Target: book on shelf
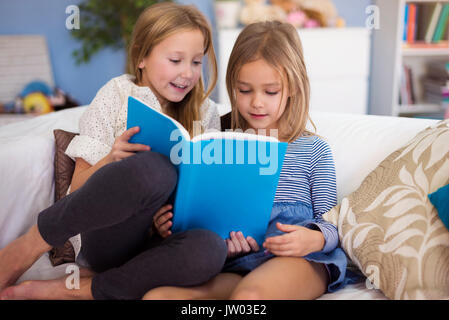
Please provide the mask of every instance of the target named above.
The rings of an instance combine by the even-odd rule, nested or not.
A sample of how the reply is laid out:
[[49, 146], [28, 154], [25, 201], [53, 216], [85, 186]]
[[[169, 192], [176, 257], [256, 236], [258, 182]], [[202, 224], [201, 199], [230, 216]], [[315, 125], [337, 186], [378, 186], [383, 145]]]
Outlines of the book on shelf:
[[446, 32], [449, 15], [449, 5], [447, 2], [443, 7], [439, 18], [435, 32], [432, 39], [432, 42], [437, 42], [443, 40], [444, 33]]
[[437, 61], [429, 61], [426, 66], [426, 73], [422, 79], [423, 97], [427, 103], [441, 106], [449, 103], [449, 62], [445, 61]]
[[433, 38], [441, 11], [442, 7], [442, 4], [443, 3], [439, 2], [432, 5], [432, 14], [429, 21], [426, 32], [425, 37], [425, 42], [427, 43], [431, 43]]
[[415, 96], [412, 71], [410, 67], [404, 64], [401, 69], [401, 76], [399, 100], [399, 104], [404, 105], [413, 105], [415, 102]]
[[409, 6], [409, 5], [407, 2], [404, 7], [405, 12], [404, 13], [404, 20], [403, 37], [403, 42], [406, 43], [407, 41], [408, 22]]
[[449, 7], [449, 3], [442, 4], [441, 2], [431, 3], [406, 3], [405, 7], [404, 18], [403, 45], [404, 48], [430, 48], [449, 48], [449, 43], [447, 40], [448, 35]]
[[417, 5], [413, 3], [408, 4], [407, 25], [407, 43], [410, 44], [414, 43], [416, 40], [416, 36], [417, 28], [416, 24], [417, 16]]
[[245, 236], [251, 236], [261, 245], [268, 225], [280, 173], [288, 144], [273, 137], [243, 132], [224, 132], [214, 131], [196, 135], [191, 139], [189, 133], [179, 122], [165, 114], [152, 108], [136, 98], [128, 97], [128, 106], [127, 129], [139, 125], [140, 131], [131, 138], [129, 142], [150, 145], [152, 152], [158, 152], [168, 157], [176, 168], [178, 175], [176, 188], [170, 199], [173, 206], [172, 232], [177, 232], [197, 228], [213, 230], [223, 238], [228, 238], [231, 231], [242, 231]]

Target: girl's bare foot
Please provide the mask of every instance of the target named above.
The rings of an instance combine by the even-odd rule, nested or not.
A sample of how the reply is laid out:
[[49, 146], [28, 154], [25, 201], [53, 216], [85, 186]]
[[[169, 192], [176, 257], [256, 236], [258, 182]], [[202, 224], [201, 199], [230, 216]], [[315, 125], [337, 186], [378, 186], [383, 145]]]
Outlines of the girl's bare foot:
[[26, 281], [18, 285], [9, 287], [0, 292], [0, 300], [91, 300], [93, 299], [91, 291], [91, 287], [92, 277], [88, 277], [80, 278], [79, 289], [68, 289], [66, 283], [66, 277], [54, 280], [38, 280]]
[[24, 272], [33, 265], [33, 264], [42, 254], [51, 249], [51, 246], [44, 241], [39, 232], [35, 224], [26, 234], [18, 238], [0, 250], [0, 291], [8, 286], [13, 285]]

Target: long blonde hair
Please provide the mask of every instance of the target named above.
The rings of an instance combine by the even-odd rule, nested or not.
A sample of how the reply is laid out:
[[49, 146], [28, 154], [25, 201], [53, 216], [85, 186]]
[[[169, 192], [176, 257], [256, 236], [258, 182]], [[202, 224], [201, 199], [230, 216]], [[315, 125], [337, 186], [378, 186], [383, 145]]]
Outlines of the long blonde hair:
[[265, 21], [251, 24], [245, 27], [237, 38], [229, 59], [226, 77], [226, 84], [232, 107], [231, 120], [233, 129], [240, 128], [244, 130], [248, 129], [248, 124], [239, 113], [236, 104], [236, 85], [241, 68], [245, 64], [262, 58], [270, 65], [277, 70], [283, 79], [283, 83], [287, 83], [289, 96], [285, 110], [279, 120], [279, 136], [286, 141], [291, 142], [301, 135], [313, 135], [306, 128], [308, 120], [315, 127], [309, 116], [310, 86], [303, 54], [302, 44], [296, 29], [290, 24], [277, 21]]
[[203, 77], [201, 76], [198, 82], [182, 101], [176, 103], [170, 102], [165, 112], [174, 118], [182, 124], [193, 137], [193, 122], [201, 120], [200, 107], [211, 93], [217, 82], [217, 64], [212, 39], [212, 32], [209, 23], [202, 13], [192, 5], [183, 5], [166, 2], [153, 5], [145, 9], [139, 17], [133, 29], [129, 50], [130, 64], [129, 70], [135, 77], [135, 81], [138, 85], [142, 80], [142, 71], [138, 66], [141, 61], [150, 54], [153, 48], [162, 41], [177, 32], [184, 30], [200, 30], [204, 38], [204, 53], [207, 57], [209, 76], [209, 83], [207, 92], [204, 92], [204, 88]]

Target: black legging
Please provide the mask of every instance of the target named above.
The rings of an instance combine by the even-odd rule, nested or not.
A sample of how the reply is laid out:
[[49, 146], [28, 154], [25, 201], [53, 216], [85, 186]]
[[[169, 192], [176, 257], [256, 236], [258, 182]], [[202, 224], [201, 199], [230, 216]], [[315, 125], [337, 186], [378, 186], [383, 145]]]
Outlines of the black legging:
[[163, 239], [156, 235], [148, 237], [154, 213], [166, 203], [176, 185], [177, 177], [176, 170], [167, 157], [155, 152], [141, 152], [120, 161], [109, 164], [101, 168], [90, 177], [81, 188], [68, 195], [40, 213], [38, 217], [38, 228], [45, 241], [52, 246], [61, 246], [71, 237], [81, 233], [81, 254], [97, 274], [93, 277], [91, 289], [94, 299], [139, 299], [150, 289], [163, 285], [182, 286], [199, 285], [219, 273], [225, 261], [227, 249], [224, 240], [215, 233], [207, 230], [192, 230], [175, 234]]

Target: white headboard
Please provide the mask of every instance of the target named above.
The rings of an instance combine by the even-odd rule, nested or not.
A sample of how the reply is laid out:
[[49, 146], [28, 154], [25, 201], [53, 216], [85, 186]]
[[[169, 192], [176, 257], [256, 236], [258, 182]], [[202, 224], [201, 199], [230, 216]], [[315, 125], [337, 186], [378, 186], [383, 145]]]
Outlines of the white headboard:
[[26, 84], [32, 81], [39, 80], [44, 82], [51, 87], [54, 87], [54, 82], [49, 54], [45, 37], [38, 35], [0, 35], [0, 102], [4, 103], [12, 101], [24, 88]]

